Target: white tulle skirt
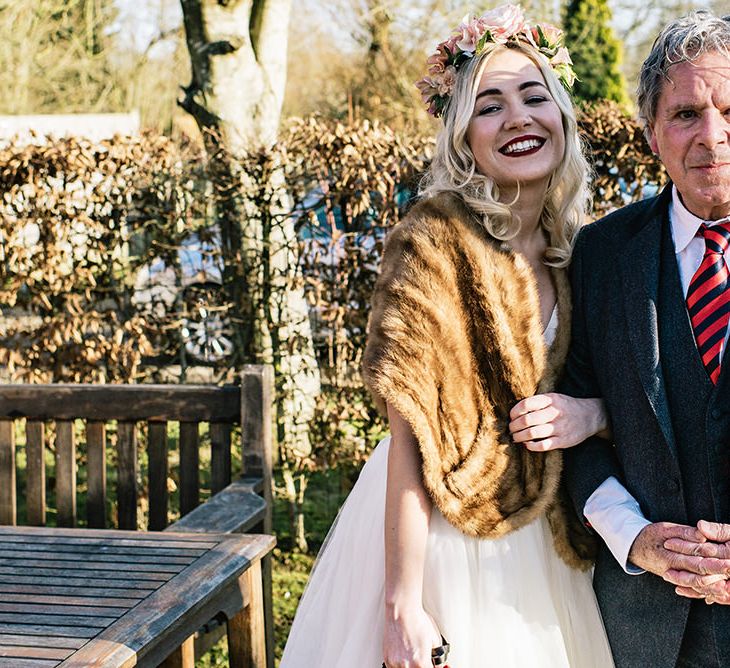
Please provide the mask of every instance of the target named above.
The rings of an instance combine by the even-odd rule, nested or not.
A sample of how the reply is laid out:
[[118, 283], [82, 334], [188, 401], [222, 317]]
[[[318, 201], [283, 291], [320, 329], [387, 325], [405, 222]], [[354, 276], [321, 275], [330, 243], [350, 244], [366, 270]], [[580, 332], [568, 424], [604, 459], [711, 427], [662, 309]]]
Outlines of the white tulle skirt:
[[[434, 508], [430, 523], [423, 589], [423, 604], [451, 645], [449, 668], [610, 668], [614, 665], [592, 589], [590, 574], [569, 569], [556, 554], [546, 519], [541, 518], [521, 529], [497, 540], [471, 538], [458, 531]], [[374, 451], [342, 509], [323, 546], [298, 609], [282, 659], [281, 668], [381, 668], [384, 618], [384, 514], [389, 438], [384, 439]]]

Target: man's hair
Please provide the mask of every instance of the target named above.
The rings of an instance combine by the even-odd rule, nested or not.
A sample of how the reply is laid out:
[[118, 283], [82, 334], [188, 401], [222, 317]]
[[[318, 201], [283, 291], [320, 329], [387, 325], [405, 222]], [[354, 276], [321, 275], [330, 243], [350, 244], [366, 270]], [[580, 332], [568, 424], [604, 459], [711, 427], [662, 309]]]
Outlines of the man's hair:
[[730, 59], [730, 16], [719, 17], [706, 10], [696, 10], [669, 23], [656, 39], [649, 55], [644, 62], [640, 71], [637, 94], [640, 117], [647, 127], [654, 124], [658, 102], [664, 83], [670, 80], [669, 70], [672, 65], [683, 62], [693, 61], [708, 53], [715, 52], [720, 53]]

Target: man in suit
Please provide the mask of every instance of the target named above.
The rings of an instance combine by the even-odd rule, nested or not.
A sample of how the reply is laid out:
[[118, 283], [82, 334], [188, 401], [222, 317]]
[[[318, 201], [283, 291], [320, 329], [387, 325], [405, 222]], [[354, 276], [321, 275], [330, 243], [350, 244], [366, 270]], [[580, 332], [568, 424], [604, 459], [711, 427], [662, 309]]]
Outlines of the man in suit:
[[730, 355], [726, 355], [730, 298], [727, 263], [730, 238], [730, 20], [700, 10], [670, 23], [657, 39], [640, 73], [639, 106], [651, 148], [665, 164], [671, 182], [657, 197], [630, 205], [583, 229], [577, 242], [571, 268], [574, 301], [572, 346], [561, 391], [579, 397], [603, 397], [612, 422], [612, 443], [594, 436], [580, 446], [566, 450], [566, 480], [577, 510], [603, 539], [594, 574], [594, 586], [618, 668], [729, 668], [730, 660], [730, 546], [723, 543], [730, 538]]

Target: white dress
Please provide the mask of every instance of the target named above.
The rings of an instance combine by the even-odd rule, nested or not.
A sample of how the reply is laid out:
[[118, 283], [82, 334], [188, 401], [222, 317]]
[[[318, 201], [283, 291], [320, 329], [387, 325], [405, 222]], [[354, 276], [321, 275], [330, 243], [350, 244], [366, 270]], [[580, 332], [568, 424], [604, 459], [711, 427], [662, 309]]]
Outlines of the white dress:
[[[451, 668], [611, 668], [613, 663], [591, 584], [591, 574], [570, 569], [557, 555], [545, 516], [499, 539], [481, 539], [467, 536], [448, 523], [434, 506], [430, 520], [423, 588], [424, 609], [430, 614], [451, 646], [448, 663]], [[388, 436], [375, 448], [325, 540], [302, 598], [282, 658], [280, 668], [381, 668], [382, 646], [384, 620], [384, 519], [388, 452], [390, 440]], [[545, 333], [546, 342], [552, 342], [558, 322], [555, 310]]]

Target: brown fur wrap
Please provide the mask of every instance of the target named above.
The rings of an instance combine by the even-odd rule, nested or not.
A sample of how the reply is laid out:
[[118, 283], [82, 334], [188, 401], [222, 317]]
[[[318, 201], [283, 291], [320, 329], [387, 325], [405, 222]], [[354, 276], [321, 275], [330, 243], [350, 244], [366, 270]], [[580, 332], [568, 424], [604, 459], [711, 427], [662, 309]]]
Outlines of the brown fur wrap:
[[455, 195], [442, 195], [419, 202], [386, 239], [380, 275], [375, 288], [363, 374], [381, 412], [388, 402], [408, 421], [420, 446], [424, 484], [435, 505], [450, 523], [468, 535], [493, 539], [526, 525], [545, 513], [548, 517], [558, 553], [570, 566], [586, 567], [596, 548], [559, 490], [562, 465], [562, 452], [533, 453], [513, 443], [507, 428], [510, 408], [522, 398], [551, 390], [567, 354], [570, 326], [570, 294], [564, 270], [553, 271], [558, 297], [559, 328], [553, 346], [545, 350], [535, 278], [525, 259], [489, 235], [471, 210]]

